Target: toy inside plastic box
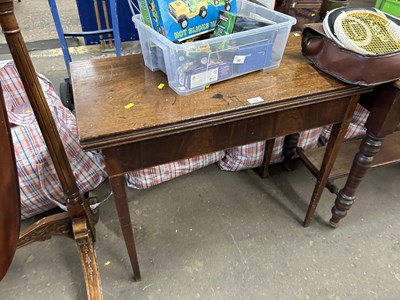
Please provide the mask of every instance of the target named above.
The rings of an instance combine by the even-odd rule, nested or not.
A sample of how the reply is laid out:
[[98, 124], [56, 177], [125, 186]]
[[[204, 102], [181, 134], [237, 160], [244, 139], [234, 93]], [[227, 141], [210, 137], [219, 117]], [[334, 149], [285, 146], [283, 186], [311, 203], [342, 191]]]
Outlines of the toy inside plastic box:
[[213, 30], [217, 19], [219, 10], [224, 10], [233, 12], [237, 12], [236, 4], [236, 0], [148, 0], [138, 0], [143, 22], [159, 32], [171, 41], [180, 41]]
[[133, 16], [133, 20], [138, 30], [143, 55], [146, 66], [153, 71], [161, 70], [167, 75], [170, 88], [180, 95], [187, 95], [204, 90], [207, 85], [215, 83], [248, 73], [260, 70], [267, 70], [279, 67], [291, 28], [296, 23], [296, 19], [292, 17], [245, 0], [237, 0], [238, 14], [255, 18], [261, 18], [268, 21], [270, 25], [224, 36], [201, 40], [189, 43], [179, 44], [174, 43], [143, 23], [142, 16], [138, 14]]

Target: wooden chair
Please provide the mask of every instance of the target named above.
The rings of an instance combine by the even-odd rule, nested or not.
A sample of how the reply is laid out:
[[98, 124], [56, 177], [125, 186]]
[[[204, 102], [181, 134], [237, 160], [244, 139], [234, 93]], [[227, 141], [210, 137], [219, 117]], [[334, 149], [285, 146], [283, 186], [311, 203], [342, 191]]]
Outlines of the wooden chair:
[[90, 209], [86, 198], [81, 195], [76, 183], [72, 170], [56, 127], [21, 34], [13, 10], [13, 0], [0, 0], [0, 23], [6, 38], [9, 47], [22, 81], [54, 165], [66, 198], [67, 211], [43, 218], [35, 223], [19, 235], [20, 217], [20, 209], [18, 180], [14, 154], [4, 100], [1, 94], [0, 109], [0, 167], [0, 190], [1, 194], [0, 201], [1, 208], [0, 213], [0, 264], [0, 280], [4, 277], [11, 262], [17, 247], [21, 247], [37, 241], [42, 241], [50, 238], [54, 235], [70, 237], [75, 240], [83, 269], [88, 299], [102, 299], [100, 279], [94, 248], [95, 233], [93, 213]]
[[2, 254], [0, 256], [0, 280], [4, 277], [12, 260], [17, 246], [20, 224], [20, 198], [18, 180], [13, 145], [4, 101], [0, 86], [0, 165], [0, 189], [0, 195], [5, 195], [0, 198], [0, 250]]

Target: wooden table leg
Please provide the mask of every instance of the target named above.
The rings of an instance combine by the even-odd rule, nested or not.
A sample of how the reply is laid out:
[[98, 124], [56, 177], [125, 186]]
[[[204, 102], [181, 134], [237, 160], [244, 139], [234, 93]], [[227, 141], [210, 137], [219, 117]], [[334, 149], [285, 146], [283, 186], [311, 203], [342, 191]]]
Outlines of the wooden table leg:
[[[283, 153], [284, 159], [283, 164], [286, 170], [294, 170], [294, 165], [292, 160], [294, 155], [295, 155], [299, 138], [299, 133], [289, 135], [284, 138]], [[265, 178], [269, 176], [269, 167], [276, 139], [271, 139], [266, 141], [265, 148], [263, 163], [260, 167], [254, 169], [254, 171], [258, 173], [261, 178]]]
[[265, 143], [265, 148], [263, 162], [261, 166], [254, 169], [254, 170], [261, 178], [265, 178], [269, 176], [269, 167], [272, 155], [275, 142], [275, 139], [270, 139], [272, 140], [267, 140]]
[[367, 134], [361, 143], [359, 152], [355, 156], [349, 175], [345, 184], [344, 188], [340, 190], [335, 202], [335, 206], [332, 209], [332, 216], [330, 223], [333, 227], [337, 226], [339, 221], [347, 215], [347, 212], [351, 207], [355, 199], [355, 193], [364, 176], [371, 165], [374, 157], [380, 150], [384, 137], [395, 130], [400, 121], [400, 81], [383, 85], [377, 88], [374, 93], [374, 103], [368, 119], [365, 125], [367, 129]]
[[140, 271], [134, 238], [133, 228], [132, 227], [127, 198], [125, 187], [125, 183], [123, 175], [119, 175], [121, 176], [116, 176], [109, 179], [114, 196], [114, 199], [119, 219], [120, 224], [124, 238], [130, 260], [132, 268], [134, 273], [135, 281], [139, 281], [141, 278]]
[[284, 140], [283, 151], [284, 161], [283, 159], [283, 164], [286, 170], [291, 171], [295, 169], [293, 158], [296, 153], [296, 151], [300, 135], [299, 133], [289, 135], [285, 136]]
[[319, 201], [323, 191], [327, 183], [329, 175], [335, 161], [346, 132], [355, 110], [357, 104], [360, 96], [354, 96], [349, 99], [349, 104], [342, 123], [340, 123], [333, 125], [330, 139], [329, 139], [325, 154], [318, 175], [317, 180], [303, 225], [304, 227], [308, 227], [314, 214]]

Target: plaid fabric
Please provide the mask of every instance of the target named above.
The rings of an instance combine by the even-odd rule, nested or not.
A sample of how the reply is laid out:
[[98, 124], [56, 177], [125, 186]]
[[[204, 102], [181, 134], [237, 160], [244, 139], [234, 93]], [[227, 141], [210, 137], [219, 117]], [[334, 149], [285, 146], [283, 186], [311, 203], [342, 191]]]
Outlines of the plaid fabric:
[[127, 173], [125, 176], [128, 187], [139, 189], [145, 189], [180, 176], [184, 175], [216, 162], [220, 160], [225, 155], [225, 151], [219, 151], [217, 152], [211, 153], [177, 161], [148, 168]]
[[[221, 170], [228, 171], [236, 171], [253, 168], [260, 166], [263, 162], [265, 147], [265, 142], [264, 141], [232, 148], [227, 150], [226, 156], [220, 161], [217, 164]], [[309, 130], [300, 133], [298, 146], [305, 149], [317, 147], [319, 137], [322, 131], [322, 128], [317, 128]], [[271, 160], [271, 163], [276, 163], [283, 160], [282, 150], [283, 150], [284, 137], [279, 137], [275, 139]]]
[[[24, 219], [58, 206], [65, 209], [65, 197], [58, 179], [55, 169], [29, 102], [17, 70], [12, 62], [0, 62], [0, 78], [10, 123], [16, 158], [19, 179], [21, 199], [21, 214]], [[77, 129], [75, 119], [71, 112], [64, 107], [55, 92], [51, 82], [39, 73], [38, 78], [49, 106], [68, 157], [79, 188], [81, 192], [87, 192], [98, 186], [106, 177], [102, 155], [95, 152], [83, 152], [79, 145], [77, 138]]]
[[[349, 125], [348, 129], [346, 132], [344, 139], [347, 140], [353, 139], [358, 137], [363, 136], [366, 134], [366, 129], [364, 125], [369, 115], [369, 111], [362, 106], [358, 104], [350, 124]], [[324, 127], [322, 132], [321, 135], [321, 139], [323, 143], [327, 143], [329, 139], [331, 133], [332, 125], [329, 125]]]
[[[236, 171], [258, 167], [262, 164], [265, 150], [265, 142], [259, 142], [250, 144], [229, 149], [225, 157], [217, 163], [222, 170], [229, 171]], [[332, 125], [327, 126], [305, 131], [300, 134], [298, 146], [305, 149], [317, 147], [319, 137], [325, 143], [328, 141], [330, 136]], [[345, 136], [345, 140], [353, 139], [354, 138], [365, 135], [366, 131], [364, 125], [369, 115], [369, 111], [360, 105], [358, 105]], [[271, 159], [271, 163], [276, 163], [283, 160], [282, 152], [284, 137], [280, 137], [275, 140], [274, 148]]]

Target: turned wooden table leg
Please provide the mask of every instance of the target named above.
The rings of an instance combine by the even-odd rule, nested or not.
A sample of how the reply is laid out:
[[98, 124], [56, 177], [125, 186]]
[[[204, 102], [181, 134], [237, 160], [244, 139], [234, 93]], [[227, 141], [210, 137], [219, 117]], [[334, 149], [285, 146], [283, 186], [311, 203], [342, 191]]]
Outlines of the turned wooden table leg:
[[344, 188], [340, 190], [335, 202], [335, 206], [332, 209], [332, 217], [329, 223], [335, 228], [339, 221], [347, 215], [347, 212], [351, 207], [355, 199], [356, 191], [367, 171], [371, 165], [374, 157], [379, 151], [385, 136], [393, 132], [400, 121], [400, 81], [396, 82], [387, 84], [377, 87], [374, 93], [372, 109], [369, 117], [365, 125], [367, 129], [367, 134], [361, 143], [359, 152], [357, 153], [353, 162], [352, 167]]
[[283, 153], [284, 159], [283, 164], [286, 170], [293, 171], [295, 168], [293, 160], [293, 156], [295, 155], [300, 135], [299, 133], [295, 133], [295, 134], [288, 135], [284, 137]]
[[367, 131], [367, 136], [362, 141], [359, 152], [356, 155], [352, 165], [351, 170], [344, 188], [340, 190], [335, 201], [335, 205], [332, 209], [332, 217], [329, 223], [334, 227], [339, 221], [346, 216], [347, 212], [353, 204], [355, 198], [355, 194], [358, 187], [370, 166], [371, 166], [374, 156], [378, 153], [382, 145], [383, 138], [377, 138]]

